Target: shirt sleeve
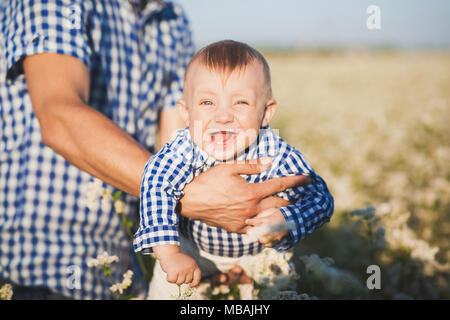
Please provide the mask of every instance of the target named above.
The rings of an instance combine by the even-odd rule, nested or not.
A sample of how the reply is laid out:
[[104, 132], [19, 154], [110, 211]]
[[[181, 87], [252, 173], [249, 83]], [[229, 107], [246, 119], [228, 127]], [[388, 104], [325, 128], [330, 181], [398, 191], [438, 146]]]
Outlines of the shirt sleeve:
[[184, 79], [184, 73], [187, 66], [194, 53], [194, 47], [189, 22], [183, 11], [179, 5], [171, 3], [170, 5], [177, 18], [169, 23], [161, 25], [160, 29], [162, 29], [160, 43], [165, 44], [167, 48], [166, 52], [169, 52], [173, 56], [169, 59], [175, 63], [169, 64], [164, 78], [165, 85], [168, 89], [167, 94], [163, 96], [162, 106], [162, 110], [170, 109], [176, 106], [177, 101], [182, 98], [183, 85]]
[[179, 200], [183, 195], [184, 186], [193, 180], [193, 173], [190, 169], [190, 161], [176, 150], [176, 143], [171, 144], [166, 144], [159, 152], [149, 159], [145, 167], [141, 184], [140, 199], [140, 225], [134, 237], [134, 249], [136, 252], [141, 251], [146, 254], [154, 252], [151, 247], [164, 244], [180, 245], [179, 240], [178, 226], [179, 220], [176, 209]]
[[287, 206], [279, 208], [288, 223], [292, 223], [296, 227], [290, 231], [290, 236], [276, 247], [277, 250], [284, 251], [289, 249], [298, 242], [330, 220], [334, 210], [334, 200], [325, 182], [321, 177], [317, 175], [299, 151], [293, 150], [285, 160], [285, 166], [281, 166], [279, 173], [280, 176], [286, 175], [285, 171], [288, 167], [290, 172], [295, 171], [299, 174], [307, 175], [313, 180], [310, 184], [289, 189], [285, 191], [289, 200], [294, 203]]
[[19, 75], [23, 73], [22, 61], [25, 56], [43, 53], [57, 53], [72, 56], [79, 59], [90, 68], [91, 64], [90, 58], [91, 54], [88, 37], [88, 19], [92, 6], [91, 2], [80, 0], [68, 1], [58, 0], [54, 1], [44, 0], [10, 0], [1, 2], [0, 9], [0, 23], [1, 27], [0, 40], [2, 63], [8, 80], [13, 80]]

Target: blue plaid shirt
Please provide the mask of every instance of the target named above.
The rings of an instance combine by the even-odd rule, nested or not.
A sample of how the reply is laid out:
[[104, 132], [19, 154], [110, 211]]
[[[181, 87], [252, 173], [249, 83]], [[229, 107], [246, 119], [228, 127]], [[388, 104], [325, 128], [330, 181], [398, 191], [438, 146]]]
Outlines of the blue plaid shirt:
[[[184, 68], [192, 56], [193, 50], [188, 22], [180, 7], [168, 2], [149, 1], [140, 13], [127, 0], [7, 0], [0, 3], [0, 244], [0, 277], [9, 279], [21, 285], [45, 286], [64, 295], [82, 299], [99, 299], [110, 298], [109, 281], [102, 271], [87, 267], [87, 261], [105, 251], [120, 258], [120, 264], [112, 264], [114, 281], [122, 282], [122, 274], [130, 265], [131, 246], [121, 224], [121, 219], [111, 208], [105, 207], [92, 211], [86, 207], [87, 186], [93, 177], [72, 165], [42, 142], [40, 125], [33, 111], [22, 67], [23, 56], [49, 52], [72, 56], [83, 62], [90, 70], [90, 95], [89, 105], [106, 115], [151, 152], [155, 151], [156, 136], [160, 111], [174, 106], [181, 96]], [[137, 219], [138, 199], [127, 195], [122, 198], [127, 203], [126, 212], [130, 218], [134, 213]], [[80, 287], [74, 277], [79, 277]], [[113, 189], [105, 184], [105, 188]]]
[[[218, 163], [191, 140], [189, 129], [179, 130], [176, 137], [149, 160], [146, 165], [141, 185], [140, 226], [135, 235], [134, 250], [151, 254], [153, 246], [167, 244], [179, 245], [179, 232], [192, 241], [199, 249], [218, 256], [239, 257], [245, 255], [254, 255], [264, 248], [258, 241], [252, 240], [246, 235], [232, 233], [220, 228], [209, 226], [198, 220], [191, 220], [178, 215], [176, 209], [178, 201], [183, 195], [183, 189], [197, 175]], [[268, 127], [261, 129], [257, 140], [244, 152], [238, 156], [238, 160], [250, 160], [269, 155], [273, 161], [269, 169], [257, 175], [242, 175], [248, 182], [255, 183], [264, 181], [271, 178], [295, 175], [306, 175], [312, 177], [312, 184], [291, 188], [275, 195], [291, 202], [291, 206], [279, 207], [287, 222], [293, 222], [296, 228], [290, 232], [288, 239], [277, 246], [280, 251], [287, 250], [307, 235], [312, 233], [325, 222], [329, 221], [334, 209], [333, 199], [324, 181], [313, 170], [300, 152], [288, 144]]]

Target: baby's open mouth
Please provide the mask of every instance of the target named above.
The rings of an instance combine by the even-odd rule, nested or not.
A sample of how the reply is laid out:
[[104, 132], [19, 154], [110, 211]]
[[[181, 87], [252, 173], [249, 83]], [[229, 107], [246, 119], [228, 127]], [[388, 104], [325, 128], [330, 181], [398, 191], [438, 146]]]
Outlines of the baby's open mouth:
[[216, 147], [224, 148], [231, 147], [234, 142], [237, 135], [237, 133], [233, 131], [223, 130], [217, 130], [219, 131], [214, 131], [210, 133], [211, 141]]

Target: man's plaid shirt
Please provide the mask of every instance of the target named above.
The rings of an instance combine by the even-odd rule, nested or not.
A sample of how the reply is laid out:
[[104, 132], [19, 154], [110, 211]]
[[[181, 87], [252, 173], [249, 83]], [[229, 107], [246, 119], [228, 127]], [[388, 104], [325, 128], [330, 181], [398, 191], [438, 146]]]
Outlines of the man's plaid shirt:
[[[159, 115], [162, 110], [174, 107], [182, 92], [184, 69], [194, 52], [188, 22], [180, 7], [169, 2], [148, 1], [144, 8], [141, 0], [140, 13], [126, 0], [0, 0], [0, 277], [22, 285], [47, 287], [56, 292], [79, 299], [111, 299], [110, 283], [101, 270], [87, 267], [87, 261], [104, 251], [120, 257], [120, 264], [112, 264], [112, 277], [115, 282], [122, 282], [122, 273], [128, 269], [132, 250], [118, 214], [111, 207], [89, 210], [86, 205], [87, 188], [93, 177], [77, 168], [42, 142], [40, 123], [34, 113], [22, 65], [23, 57], [43, 53], [56, 53], [72, 57], [84, 63], [89, 70], [90, 78], [89, 105], [105, 115], [151, 152], [155, 151]], [[138, 203], [135, 197], [123, 197], [127, 204], [126, 213], [130, 217], [137, 212]], [[109, 152], [98, 145], [98, 152]], [[113, 188], [104, 184], [104, 188]]]

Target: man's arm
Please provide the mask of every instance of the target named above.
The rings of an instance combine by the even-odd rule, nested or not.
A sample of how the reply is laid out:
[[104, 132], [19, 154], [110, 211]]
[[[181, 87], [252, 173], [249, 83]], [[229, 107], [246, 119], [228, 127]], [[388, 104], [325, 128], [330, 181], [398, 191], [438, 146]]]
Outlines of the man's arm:
[[69, 56], [51, 53], [45, 53], [26, 57], [23, 63], [24, 71], [34, 111], [40, 123], [43, 142], [58, 153], [75, 166], [124, 191], [138, 197], [142, 171], [151, 154], [147, 151], [129, 135], [108, 118], [87, 104], [89, 97], [89, 69], [79, 60]]

